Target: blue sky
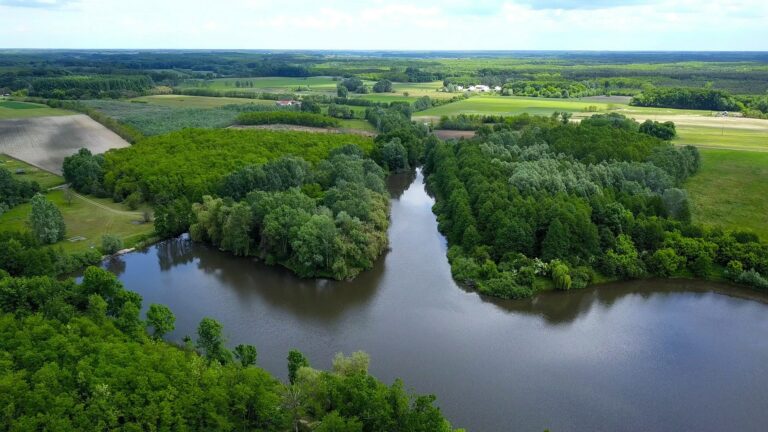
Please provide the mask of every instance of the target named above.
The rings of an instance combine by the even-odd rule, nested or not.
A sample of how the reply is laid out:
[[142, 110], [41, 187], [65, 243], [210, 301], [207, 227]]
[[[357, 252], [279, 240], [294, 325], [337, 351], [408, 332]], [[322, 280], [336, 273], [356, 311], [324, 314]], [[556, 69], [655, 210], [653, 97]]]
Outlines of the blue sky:
[[742, 0], [715, 2], [696, 0], [596, 0], [586, 1], [564, 0], [446, 0], [390, 1], [290, 0], [213, 0], [0, 0], [0, 48], [192, 48], [275, 49], [534, 50], [768, 50], [768, 0]]

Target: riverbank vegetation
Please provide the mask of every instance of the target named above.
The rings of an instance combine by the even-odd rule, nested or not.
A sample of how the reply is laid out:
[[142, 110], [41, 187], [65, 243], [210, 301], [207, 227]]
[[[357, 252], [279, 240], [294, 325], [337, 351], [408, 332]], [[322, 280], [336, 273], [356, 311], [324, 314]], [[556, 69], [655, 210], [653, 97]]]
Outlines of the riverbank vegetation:
[[768, 246], [749, 232], [707, 228], [691, 223], [689, 199], [681, 184], [700, 169], [700, 155], [694, 147], [675, 148], [667, 142], [641, 132], [639, 124], [620, 115], [595, 115], [577, 125], [549, 117], [515, 127], [501, 126], [472, 140], [438, 144], [428, 149], [426, 166], [430, 186], [437, 196], [436, 210], [441, 230], [449, 240], [449, 257], [455, 278], [489, 295], [511, 298], [528, 297], [537, 290], [537, 279], [547, 277], [558, 290], [585, 286], [598, 278], [628, 279], [656, 275], [667, 277], [689, 275], [705, 278], [722, 277], [725, 266], [755, 271], [762, 277], [768, 273]]
[[0, 400], [5, 409], [0, 412], [0, 422], [12, 430], [50, 428], [65, 430], [120, 429], [188, 429], [285, 431], [300, 428], [327, 431], [450, 431], [451, 427], [434, 404], [435, 397], [410, 394], [399, 379], [389, 387], [368, 374], [369, 357], [363, 353], [335, 357], [332, 372], [313, 369], [303, 355], [288, 357], [288, 367], [292, 372], [290, 382], [284, 383], [257, 366], [257, 347], [239, 344], [230, 352], [220, 323], [211, 318], [204, 318], [198, 327], [196, 339], [187, 338], [182, 346], [161, 341], [163, 335], [174, 328], [175, 317], [166, 306], [152, 304], [144, 321], [140, 315], [142, 300], [138, 294], [125, 290], [113, 274], [95, 267], [86, 269], [81, 283], [49, 276], [14, 277], [0, 270], [0, 350], [4, 353], [0, 370]]
[[192, 240], [209, 242], [226, 251], [242, 256], [259, 256], [268, 263], [280, 263], [303, 277], [329, 277], [337, 279], [353, 278], [362, 270], [370, 269], [387, 244], [388, 211], [389, 203], [384, 184], [384, 171], [356, 146], [350, 145], [330, 151], [329, 158], [312, 167], [301, 158], [280, 158], [262, 165], [248, 167], [232, 173], [224, 179], [220, 197], [204, 196], [201, 203], [192, 205], [194, 223], [189, 227]]

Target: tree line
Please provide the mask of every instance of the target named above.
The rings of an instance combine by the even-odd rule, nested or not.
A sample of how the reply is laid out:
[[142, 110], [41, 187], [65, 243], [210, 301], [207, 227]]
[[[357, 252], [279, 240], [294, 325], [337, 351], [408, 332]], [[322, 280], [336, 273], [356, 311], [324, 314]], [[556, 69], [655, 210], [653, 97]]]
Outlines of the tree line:
[[238, 115], [236, 119], [236, 123], [242, 125], [286, 124], [325, 128], [330, 127], [337, 127], [340, 125], [339, 121], [331, 116], [305, 112], [283, 111], [267, 111], [265, 112], [245, 112]]
[[426, 171], [430, 188], [438, 198], [435, 207], [440, 229], [447, 237], [450, 248], [448, 254], [455, 278], [489, 295], [511, 298], [527, 297], [547, 285], [560, 289], [581, 288], [598, 278], [630, 279], [652, 275], [665, 276], [729, 277], [758, 286], [768, 273], [768, 245], [749, 232], [730, 232], [715, 228], [705, 228], [691, 223], [689, 203], [681, 184], [698, 170], [700, 162], [697, 150], [692, 147], [677, 148], [663, 140], [640, 132], [637, 123], [618, 115], [597, 115], [576, 125], [551, 117], [525, 122], [518, 128], [485, 129], [473, 140], [433, 143], [427, 147]]
[[706, 88], [647, 88], [641, 93], [633, 97], [630, 103], [631, 105], [649, 107], [659, 107], [721, 111], [741, 111], [745, 106], [731, 95], [725, 91]]

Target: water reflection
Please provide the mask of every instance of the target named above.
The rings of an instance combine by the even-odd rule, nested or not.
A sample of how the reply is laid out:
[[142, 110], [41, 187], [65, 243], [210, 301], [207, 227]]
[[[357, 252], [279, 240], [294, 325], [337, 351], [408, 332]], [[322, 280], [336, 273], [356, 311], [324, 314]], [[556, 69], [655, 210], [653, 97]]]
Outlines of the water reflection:
[[542, 293], [530, 299], [518, 300], [505, 300], [479, 295], [484, 302], [489, 303], [508, 313], [520, 313], [540, 317], [548, 324], [553, 325], [569, 324], [587, 314], [595, 307], [609, 308], [626, 297], [631, 297], [646, 300], [656, 299], [676, 294], [683, 294], [697, 299], [713, 293], [730, 297], [768, 304], [768, 295], [738, 286], [715, 282], [681, 279], [646, 279], [605, 284], [580, 290], [573, 290], [566, 293], [554, 291]]
[[106, 262], [104, 266], [119, 275], [126, 287], [143, 295], [145, 308], [152, 303], [166, 303], [177, 315], [177, 330], [169, 336], [174, 340], [193, 334], [202, 316], [216, 317], [223, 323], [229, 344], [250, 343], [259, 348], [259, 365], [285, 379], [285, 356], [292, 347], [302, 350], [317, 367], [329, 367], [330, 359], [339, 351], [365, 350], [372, 355], [371, 372], [387, 382], [400, 377], [417, 392], [438, 394], [441, 407], [455, 426], [475, 431], [528, 430], [612, 430], [635, 431], [689, 430], [705, 431], [732, 430], [763, 431], [768, 419], [768, 310], [765, 296], [723, 285], [690, 281], [638, 281], [562, 293], [548, 292], [523, 302], [491, 299], [460, 288], [451, 278], [444, 237], [437, 232], [436, 218], [431, 211], [434, 200], [426, 193], [421, 172], [399, 174], [388, 179], [391, 201], [390, 249], [372, 268], [352, 281], [309, 280], [297, 278], [283, 268], [233, 256], [182, 237]]

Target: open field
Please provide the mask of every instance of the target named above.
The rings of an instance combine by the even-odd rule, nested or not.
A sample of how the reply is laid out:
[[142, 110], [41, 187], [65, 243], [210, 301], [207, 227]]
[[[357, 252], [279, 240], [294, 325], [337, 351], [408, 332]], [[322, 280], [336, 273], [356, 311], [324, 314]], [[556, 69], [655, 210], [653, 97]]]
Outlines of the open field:
[[692, 205], [692, 213], [694, 221], [710, 225], [717, 225], [733, 229], [747, 228], [752, 230], [763, 238], [768, 238], [768, 164], [768, 152], [756, 152], [733, 150], [701, 149], [702, 167], [699, 173], [689, 179], [685, 186], [688, 191]]
[[0, 102], [0, 120], [5, 119], [15, 119], [46, 116], [59, 116], [72, 114], [72, 112], [64, 110], [51, 108], [45, 105], [1, 99]]
[[439, 117], [444, 115], [471, 114], [514, 115], [525, 113], [536, 115], [549, 115], [556, 111], [581, 112], [592, 106], [603, 112], [609, 108], [609, 103], [583, 102], [572, 99], [560, 99], [528, 98], [508, 96], [488, 96], [473, 96], [468, 99], [444, 105], [417, 113], [416, 117]]
[[265, 124], [263, 125], [236, 125], [229, 127], [232, 129], [255, 129], [281, 131], [307, 132], [316, 133], [326, 133], [349, 134], [353, 134], [365, 136], [375, 136], [375, 132], [353, 128], [342, 127], [340, 128], [326, 128], [284, 124]]
[[153, 105], [159, 105], [174, 108], [214, 108], [228, 105], [239, 104], [251, 104], [274, 105], [276, 102], [269, 100], [262, 100], [242, 98], [216, 97], [193, 96], [181, 95], [153, 95], [134, 98], [128, 101], [135, 103], [145, 103]]
[[[673, 143], [681, 145], [693, 145], [704, 148], [715, 148], [756, 151], [768, 152], [768, 131], [761, 131], [748, 129], [728, 128], [700, 127], [698, 126], [680, 126], [677, 128], [678, 136]], [[768, 124], [767, 119], [763, 121]]]
[[[299, 87], [307, 86], [313, 92], [335, 92], [337, 82], [330, 77], [319, 76], [304, 78], [276, 77], [242, 78], [224, 78], [202, 81], [192, 81], [180, 84], [179, 88], [203, 88], [212, 90], [223, 91], [260, 92], [277, 93], [286, 93], [293, 92]], [[237, 87], [236, 81], [253, 83], [253, 87]]]
[[113, 132], [96, 122], [86, 115], [76, 115], [13, 119], [0, 121], [0, 152], [33, 165], [55, 173], [61, 173], [62, 165], [64, 158], [76, 152], [81, 148], [88, 148], [94, 153], [102, 153], [112, 148], [128, 147], [129, 144]]
[[7, 169], [12, 173], [14, 173], [19, 169], [23, 169], [25, 174], [16, 176], [20, 179], [30, 181], [36, 181], [42, 189], [46, 189], [64, 184], [64, 179], [60, 176], [54, 174], [16, 159], [4, 154], [0, 154], [0, 167]]
[[360, 119], [340, 119], [342, 129], [347, 129], [365, 131], [369, 132], [376, 133], [376, 129], [368, 121]]
[[[125, 247], [131, 247], [148, 235], [153, 232], [153, 223], [141, 223], [142, 218], [141, 213], [128, 211], [123, 205], [114, 203], [111, 199], [88, 197], [77, 195], [73, 200], [71, 205], [66, 203], [63, 190], [59, 189], [47, 193], [46, 197], [56, 205], [62, 213], [66, 226], [66, 238], [53, 246], [61, 247], [68, 252], [81, 252], [93, 246], [99, 247], [103, 234], [114, 234], [123, 240]], [[0, 230], [26, 230], [28, 217], [31, 211], [31, 205], [27, 203], [15, 207], [0, 216]], [[84, 237], [86, 240], [74, 241], [68, 240], [77, 237]]]

